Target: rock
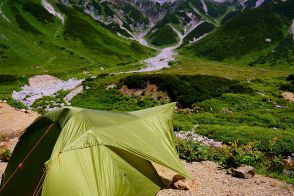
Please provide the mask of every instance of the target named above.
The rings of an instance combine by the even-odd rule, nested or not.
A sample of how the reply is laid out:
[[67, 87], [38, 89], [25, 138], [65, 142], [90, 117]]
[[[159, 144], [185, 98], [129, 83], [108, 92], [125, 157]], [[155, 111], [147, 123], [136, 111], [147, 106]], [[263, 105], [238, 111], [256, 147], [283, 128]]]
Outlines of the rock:
[[186, 182], [185, 177], [182, 176], [177, 174], [178, 175], [173, 176], [172, 180], [172, 184], [173, 188], [181, 190], [189, 190], [190, 188], [189, 184]]
[[288, 158], [283, 160], [284, 161], [284, 165], [286, 169], [294, 171], [294, 158], [293, 158], [289, 156]]
[[118, 86], [115, 84], [111, 84], [106, 87], [107, 90], [116, 88]]
[[3, 138], [4, 139], [9, 139], [19, 136], [17, 135], [19, 134], [12, 129], [0, 129], [1, 135]]
[[231, 110], [227, 108], [223, 108], [222, 111], [223, 113], [232, 114], [234, 112], [232, 111]]
[[255, 173], [255, 171], [254, 167], [245, 165], [244, 165], [242, 166], [241, 166], [236, 169], [232, 168], [231, 171], [232, 176], [240, 178], [248, 179], [254, 177]]
[[215, 141], [204, 136], [194, 133], [195, 130], [191, 130], [193, 131], [182, 131], [176, 132], [176, 137], [182, 140], [192, 140], [196, 142], [200, 142], [207, 146], [218, 147], [222, 147], [223, 145], [223, 143], [221, 142]]
[[177, 182], [173, 184], [173, 186], [175, 189], [184, 190], [189, 190], [190, 188], [187, 182], [183, 180], [181, 180], [177, 181]]
[[172, 181], [173, 182], [175, 183], [176, 182], [180, 180], [184, 180], [186, 178], [178, 174], [177, 174], [173, 176]]

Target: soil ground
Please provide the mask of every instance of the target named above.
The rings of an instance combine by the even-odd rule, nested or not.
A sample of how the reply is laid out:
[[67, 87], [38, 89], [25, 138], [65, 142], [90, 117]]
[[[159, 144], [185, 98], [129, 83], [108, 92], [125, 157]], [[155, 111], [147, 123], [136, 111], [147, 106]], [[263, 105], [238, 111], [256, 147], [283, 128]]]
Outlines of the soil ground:
[[[231, 195], [238, 196], [279, 196], [294, 196], [294, 186], [278, 180], [260, 175], [256, 175], [250, 179], [242, 179], [233, 177], [226, 172], [228, 171], [221, 167], [216, 163], [209, 161], [188, 163], [184, 161], [183, 162], [191, 178], [187, 180], [187, 184], [192, 188], [186, 191], [187, 190], [164, 189], [159, 192], [157, 196], [210, 196], [227, 196]], [[156, 166], [157, 170], [158, 170], [160, 175], [166, 179], [171, 179], [176, 174], [160, 166]]]

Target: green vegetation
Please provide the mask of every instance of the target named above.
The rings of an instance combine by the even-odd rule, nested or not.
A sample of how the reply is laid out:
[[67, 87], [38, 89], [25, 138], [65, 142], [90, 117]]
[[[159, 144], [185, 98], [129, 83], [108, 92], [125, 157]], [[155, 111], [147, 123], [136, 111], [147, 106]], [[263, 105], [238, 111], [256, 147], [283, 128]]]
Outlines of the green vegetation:
[[4, 162], [8, 162], [11, 156], [11, 153], [9, 149], [6, 149], [1, 147], [0, 150], [0, 160]]
[[[232, 126], [210, 125], [204, 125], [200, 127], [202, 128], [197, 129], [197, 133], [202, 135], [206, 135], [207, 137], [217, 139], [215, 140], [222, 141], [228, 143], [234, 141], [240, 142], [240, 144], [245, 145], [253, 141], [260, 143], [255, 147], [259, 150], [263, 152], [273, 153], [278, 156], [279, 155], [288, 155], [292, 153], [294, 148], [294, 132], [290, 130], [277, 130], [262, 128], [246, 126]], [[275, 144], [271, 145], [271, 140], [275, 140]]]
[[287, 81], [290, 82], [286, 84], [282, 84], [280, 88], [282, 90], [287, 91], [294, 92], [294, 74], [290, 75], [287, 77]]
[[66, 16], [65, 24], [62, 24], [60, 19], [50, 14], [41, 6], [39, 1], [35, 0], [28, 0], [24, 1], [13, 1], [5, 2], [1, 8], [6, 17], [12, 22], [7, 22], [4, 17], [0, 17], [0, 70], [1, 74], [16, 75], [16, 77], [25, 75], [49, 73], [55, 75], [63, 75], [67, 74], [76, 75], [80, 74], [81, 70], [97, 73], [101, 73], [100, 66], [109, 72], [112, 70], [128, 70], [130, 67], [137, 66], [139, 61], [151, 55], [153, 51], [133, 41], [125, 39], [119, 37], [112, 31], [112, 27], [104, 25], [96, 21], [91, 17], [86, 15], [77, 9], [66, 7], [56, 3], [53, 5], [56, 10]]
[[192, 40], [197, 39], [206, 34], [209, 33], [215, 29], [215, 26], [207, 22], [204, 22], [201, 24], [187, 35], [184, 39], [183, 41], [183, 45], [189, 45], [189, 41], [194, 41]]
[[[283, 160], [281, 156], [272, 155], [264, 153], [256, 149], [257, 142], [250, 142], [245, 145], [241, 145], [236, 142], [232, 142], [229, 146], [217, 147], [209, 147], [202, 144], [194, 141], [188, 138], [187, 140], [177, 140], [177, 143], [176, 143], [180, 158], [184, 159], [188, 161], [203, 161], [207, 160], [219, 162], [224, 168], [236, 168], [244, 164], [254, 166], [256, 169], [257, 173], [277, 178], [285, 181], [291, 184], [294, 184], [293, 178], [280, 174], [284, 168]], [[274, 140], [271, 144], [274, 145]]]
[[230, 62], [252, 66], [255, 65], [266, 65], [283, 67], [287, 67], [292, 64], [293, 42], [288, 33], [290, 24], [293, 18], [293, 13], [294, 7], [293, 2], [288, 1], [283, 3], [271, 4], [255, 9], [250, 9], [240, 13], [236, 12], [232, 12], [223, 19], [223, 26], [201, 40], [189, 46], [184, 47], [180, 50], [182, 54], [204, 58], [212, 60]]
[[179, 39], [176, 32], [174, 31], [170, 25], [164, 25], [164, 26], [158, 29], [156, 29], [147, 35], [147, 37], [146, 37], [151, 44], [157, 46], [161, 46], [161, 47], [173, 45], [177, 43]]
[[[250, 10], [236, 17], [224, 24], [224, 26], [214, 32], [198, 42], [190, 46], [183, 49], [185, 51], [194, 55], [201, 56], [208, 58], [208, 59], [222, 61], [229, 58], [238, 58], [247, 54], [265, 49], [282, 40], [284, 35], [284, 30], [288, 27], [280, 17], [276, 16], [274, 12], [267, 10], [263, 8], [258, 9]], [[265, 41], [267, 38], [271, 38], [272, 42], [270, 43]]]
[[0, 75], [0, 100], [6, 100], [7, 102], [7, 103], [16, 108], [23, 109], [27, 107], [20, 102], [13, 99], [12, 100], [11, 94], [13, 90], [17, 90], [18, 88], [19, 87], [27, 82], [27, 80], [26, 79], [22, 77], [18, 77], [15, 75]]
[[190, 107], [193, 103], [205, 100], [210, 98], [219, 96], [226, 92], [243, 93], [247, 93], [251, 92], [251, 89], [245, 86], [240, 85], [238, 81], [232, 81], [224, 78], [211, 76], [195, 75], [191, 76], [183, 75], [153, 75], [132, 75], [125, 78], [121, 81], [123, 84], [130, 88], [137, 89], [141, 89], [146, 87], [147, 83], [154, 84], [158, 86], [159, 90], [167, 92], [172, 101], [177, 102], [184, 107]]
[[35, 108], [38, 113], [46, 113], [47, 111], [47, 109], [61, 108], [68, 105], [64, 100], [64, 98], [68, 92], [68, 91], [61, 90], [54, 94], [54, 96], [45, 96], [40, 99], [35, 100], [35, 101], [32, 106], [34, 108]]
[[109, 84], [117, 83], [118, 85], [120, 77], [108, 76], [101, 75], [96, 79], [87, 79], [83, 84], [89, 88], [88, 90], [77, 96], [72, 100], [72, 105], [85, 108], [97, 109], [102, 110], [128, 111], [137, 110], [151, 107], [163, 104], [168, 102], [164, 99], [162, 99], [155, 97], [146, 95], [141, 97], [136, 96], [132, 95], [130, 96], [123, 94], [120, 90], [120, 86], [110, 89], [106, 89]]
[[279, 65], [283, 65], [294, 66], [294, 42], [293, 37], [294, 36], [290, 35], [283, 40], [282, 40], [274, 50], [266, 54], [259, 57], [255, 60], [254, 60], [248, 65], [252, 66], [260, 64], [262, 65], [267, 64], [271, 66]]

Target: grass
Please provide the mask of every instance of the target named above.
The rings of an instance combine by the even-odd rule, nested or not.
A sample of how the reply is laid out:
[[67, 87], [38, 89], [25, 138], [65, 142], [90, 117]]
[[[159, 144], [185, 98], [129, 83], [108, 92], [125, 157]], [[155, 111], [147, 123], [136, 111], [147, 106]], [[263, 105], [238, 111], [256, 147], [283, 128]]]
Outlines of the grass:
[[294, 73], [294, 69], [282, 67], [283, 68], [272, 67], [274, 68], [266, 67], [251, 67], [228, 63], [224, 62], [220, 62], [207, 60], [201, 58], [185, 56], [183, 55], [178, 56], [177, 64], [171, 68], [158, 71], [155, 73], [175, 74], [194, 75], [198, 74], [202, 75], [206, 75], [217, 76], [232, 79], [240, 80], [246, 82], [249, 78], [250, 80], [254, 79], [259, 78], [264, 80], [274, 78], [287, 77], [289, 74]]
[[67, 17], [64, 26], [58, 18], [51, 15], [40, 6], [38, 1], [32, 0], [28, 0], [23, 2], [18, 1], [6, 3], [1, 7], [11, 22], [10, 24], [1, 17], [0, 22], [1, 27], [0, 32], [1, 36], [0, 45], [6, 48], [0, 47], [0, 70], [1, 74], [15, 74], [20, 75], [41, 74], [48, 73], [56, 75], [66, 75], [63, 73], [78, 74], [82, 70], [97, 73], [101, 73], [100, 66], [109, 72], [112, 70], [127, 70], [131, 67], [138, 66], [140, 60], [146, 58], [155, 52], [150, 49], [146, 48], [133, 41], [118, 37], [115, 33], [90, 17], [75, 9], [69, 8], [56, 4], [53, 6]]
[[153, 45], [156, 46], [164, 47], [174, 45], [179, 41], [179, 39], [176, 32], [175, 33], [171, 26], [167, 24], [162, 27], [158, 29], [156, 29], [152, 32], [148, 34], [146, 38], [147, 38], [148, 42]]
[[[248, 65], [259, 64], [266, 64], [261, 60], [256, 60], [260, 56], [264, 56], [263, 53], [265, 53], [265, 59], [269, 59], [267, 64], [276, 65], [281, 64], [281, 61], [275, 62], [271, 62], [272, 51], [277, 47], [277, 54], [274, 54], [274, 59], [278, 56], [284, 53], [280, 51], [285, 51], [285, 48], [289, 48], [291, 43], [283, 41], [288, 34], [288, 29], [292, 18], [290, 17], [293, 6], [290, 2], [278, 4], [281, 6], [270, 5], [256, 9], [247, 10], [228, 21], [221, 27], [198, 42], [186, 47], [182, 47], [181, 52], [186, 55], [196, 56], [212, 60], [243, 63]], [[282, 63], [284, 65], [289, 65], [288, 61], [290, 62], [291, 58], [285, 59], [281, 56], [280, 60], [284, 59]], [[270, 38], [270, 42], [265, 41]], [[292, 52], [290, 52], [288, 56], [290, 56]], [[287, 7], [288, 10], [283, 10]]]
[[1, 84], [0, 89], [0, 95], [9, 98], [13, 89], [19, 88], [30, 76], [40, 74], [50, 74], [65, 79], [72, 77], [86, 77], [90, 74], [95, 74], [108, 73], [133, 69], [137, 69], [142, 66], [140, 61], [154, 54], [156, 52], [133, 41], [118, 37], [109, 27], [102, 25], [89, 16], [85, 15], [77, 9], [68, 8], [58, 4], [53, 4], [56, 10], [63, 13], [66, 17], [66, 21], [63, 25], [58, 18], [51, 15], [41, 6], [39, 1], [35, 0], [5, 2], [1, 8], [5, 15], [12, 23], [8, 23], [3, 17], [0, 17], [0, 71], [1, 75], [9, 75], [13, 78], [18, 78], [14, 81], [6, 82]]
[[185, 45], [189, 45], [189, 41], [194, 41], [194, 39], [197, 39], [206, 34], [209, 33], [215, 29], [214, 25], [211, 24], [207, 22], [204, 22], [201, 24], [190, 33], [184, 38], [183, 43]]
[[126, 76], [121, 75], [116, 76], [106, 76], [102, 75], [95, 79], [87, 79], [83, 84], [86, 86], [90, 87], [89, 90], [85, 91], [81, 94], [75, 97], [72, 101], [72, 105], [74, 106], [95, 109], [104, 110], [127, 111], [137, 110], [151, 107], [162, 104], [167, 103], [165, 100], [158, 100], [155, 98], [148, 96], [144, 96], [144, 98], [132, 96], [125, 95], [120, 92], [119, 87], [112, 89], [106, 89], [109, 84], [117, 83], [118, 85], [120, 79]]
[[190, 107], [193, 103], [208, 99], [212, 97], [216, 97], [221, 95], [224, 93], [229, 92], [242, 93], [251, 92], [251, 89], [245, 86], [240, 85], [239, 81], [233, 81], [223, 78], [214, 76], [196, 75], [172, 75], [158, 74], [154, 75], [150, 74], [149, 75], [135, 74], [125, 78], [120, 82], [128, 87], [134, 89], [141, 89], [146, 87], [147, 83], [154, 84], [158, 86], [159, 90], [167, 92], [172, 101], [177, 102], [184, 107]]

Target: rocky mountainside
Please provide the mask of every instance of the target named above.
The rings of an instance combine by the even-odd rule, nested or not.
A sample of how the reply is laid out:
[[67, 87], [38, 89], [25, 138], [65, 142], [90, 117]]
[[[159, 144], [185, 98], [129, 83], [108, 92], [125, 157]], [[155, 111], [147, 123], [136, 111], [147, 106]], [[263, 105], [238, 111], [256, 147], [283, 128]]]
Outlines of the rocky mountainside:
[[[80, 10], [98, 20], [106, 25], [112, 26], [117, 33], [124, 36], [133, 38], [138, 40], [147, 34], [146, 38], [151, 44], [159, 46], [175, 44], [178, 40], [175, 29], [182, 33], [185, 36], [193, 32], [188, 41], [193, 42], [220, 25], [223, 19], [227, 20], [242, 11], [251, 8], [255, 8], [270, 2], [270, 0], [245, 0], [241, 1], [233, 0], [203, 0], [199, 1], [189, 0], [127, 0], [109, 0], [105, 1], [85, 0], [57, 0], [65, 6], [75, 7]], [[162, 34], [166, 35], [162, 41]]]
[[[171, 45], [177, 43], [177, 35], [173, 32], [176, 28], [185, 38], [184, 44], [188, 45], [197, 41], [212, 31], [216, 28], [221, 26], [224, 22], [230, 19], [246, 10], [264, 5], [272, 1], [249, 0], [245, 1], [228, 0], [203, 0], [199, 1], [187, 0], [177, 1], [177, 6], [171, 11], [161, 20], [152, 29], [147, 35], [146, 37], [151, 44], [160, 46], [167, 45]], [[163, 38], [162, 34], [166, 35]]]
[[[151, 54], [152, 51], [138, 44], [135, 40], [144, 45], [159, 47], [178, 45], [187, 46], [187, 51], [195, 56], [195, 50], [198, 56], [207, 57], [208, 53], [203, 50], [199, 52], [197, 43], [202, 38], [226, 28], [234, 31], [245, 24], [249, 27], [247, 33], [249, 33], [254, 21], [264, 21], [258, 24], [263, 25], [267, 22], [263, 18], [245, 17], [247, 13], [254, 13], [258, 8], [276, 4], [282, 1], [264, 0], [202, 0], [198, 1], [190, 0], [107, 0], [103, 1], [89, 0], [1, 0], [0, 5], [0, 65], [3, 65], [4, 73], [10, 73], [15, 71], [18, 65], [26, 65], [24, 72], [39, 70], [43, 72], [61, 66], [65, 68], [64, 64], [72, 64], [77, 69], [90, 65], [94, 67], [111, 67], [115, 65], [121, 66], [130, 65]], [[215, 43], [210, 35], [206, 43], [213, 48]], [[278, 33], [285, 30], [286, 22], [282, 26], [278, 26]], [[224, 25], [229, 21], [236, 21], [232, 26]], [[268, 29], [261, 27], [257, 33], [268, 31]], [[288, 41], [284, 41], [279, 48], [283, 48]], [[264, 13], [270, 21], [270, 12]], [[242, 15], [244, 20], [237, 21]], [[214, 53], [214, 58], [219, 58]], [[232, 47], [228, 44], [227, 48]]]

